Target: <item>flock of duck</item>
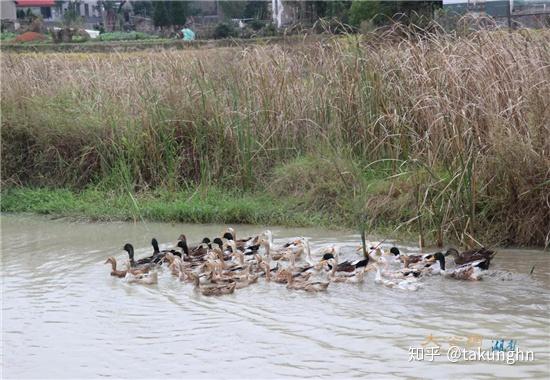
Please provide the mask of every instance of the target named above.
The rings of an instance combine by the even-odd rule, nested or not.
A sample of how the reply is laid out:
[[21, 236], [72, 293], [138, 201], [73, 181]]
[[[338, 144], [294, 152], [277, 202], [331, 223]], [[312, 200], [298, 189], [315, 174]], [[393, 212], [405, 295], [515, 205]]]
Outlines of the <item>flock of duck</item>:
[[[124, 279], [128, 282], [148, 285], [157, 283], [159, 270], [166, 268], [181, 281], [192, 283], [196, 291], [208, 296], [228, 294], [258, 282], [259, 278], [286, 285], [288, 289], [312, 292], [325, 291], [331, 282], [362, 283], [366, 272], [375, 271], [375, 284], [412, 291], [420, 289], [423, 277], [438, 275], [459, 280], [480, 280], [484, 271], [488, 269], [495, 252], [486, 248], [482, 248], [461, 252], [453, 248], [446, 251], [420, 255], [405, 255], [396, 247], [384, 251], [379, 242], [366, 242], [363, 236], [363, 243], [356, 251], [364, 251], [360, 259], [340, 261], [341, 246], [323, 247], [312, 254], [308, 238], [300, 238], [275, 246], [272, 233], [268, 230], [259, 235], [243, 239], [236, 239], [234, 228], [227, 228], [223, 235], [212, 240], [206, 237], [196, 246], [188, 246], [185, 234], [180, 236], [174, 249], [160, 251], [157, 239], [152, 239], [153, 252], [150, 256], [135, 260], [133, 246], [128, 243], [122, 248], [129, 254], [123, 270], [117, 269], [117, 260], [111, 256], [104, 262], [112, 266], [111, 275]], [[449, 269], [446, 262], [446, 256], [453, 256], [455, 266]]]

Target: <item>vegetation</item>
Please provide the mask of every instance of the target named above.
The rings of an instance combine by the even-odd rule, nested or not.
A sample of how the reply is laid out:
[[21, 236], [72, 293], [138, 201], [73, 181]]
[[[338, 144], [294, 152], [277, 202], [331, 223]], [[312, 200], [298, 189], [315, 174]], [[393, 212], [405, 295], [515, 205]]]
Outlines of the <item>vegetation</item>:
[[232, 24], [228, 22], [228, 23], [223, 22], [217, 24], [214, 30], [213, 36], [217, 39], [232, 37], [236, 37], [236, 31]]
[[357, 27], [363, 22], [372, 22], [376, 25], [389, 24], [393, 19], [397, 19], [401, 22], [406, 23], [413, 23], [416, 25], [420, 25], [432, 18], [434, 10], [442, 7], [442, 1], [353, 1], [349, 10], [349, 20], [351, 24]]
[[327, 216], [303, 210], [299, 211], [297, 201], [290, 199], [276, 199], [268, 195], [241, 194], [209, 188], [175, 192], [160, 190], [137, 194], [109, 191], [93, 188], [78, 193], [61, 189], [26, 189], [12, 188], [3, 192], [2, 211], [35, 213], [95, 220], [138, 220], [142, 218], [155, 221], [173, 221], [199, 223], [241, 223], [307, 226], [316, 225], [328, 225], [332, 223]]
[[189, 12], [187, 2], [183, 1], [155, 1], [152, 6], [153, 8], [153, 19], [155, 26], [165, 27], [172, 26], [176, 26], [180, 27], [184, 25]]
[[[489, 244], [500, 242], [543, 245], [548, 242], [550, 178], [550, 111], [546, 105], [550, 96], [549, 31], [502, 33], [477, 32], [467, 37], [433, 34], [413, 35], [403, 28], [397, 34], [340, 37], [329, 42], [287, 46], [256, 46], [202, 50], [147, 52], [101, 56], [94, 54], [3, 54], [1, 71], [3, 210], [55, 212], [65, 207], [87, 215], [110, 215], [117, 209], [125, 219], [134, 215], [129, 210], [138, 207], [146, 218], [200, 221], [221, 221], [229, 208], [248, 210], [222, 221], [245, 221], [255, 223], [329, 223], [353, 227], [366, 219], [373, 227], [417, 232], [431, 243], [454, 239], [470, 245], [474, 239]], [[67, 200], [68, 207], [47, 199], [50, 193]], [[211, 210], [194, 219], [190, 210]], [[98, 210], [92, 211], [85, 204], [93, 204]]]
[[141, 32], [112, 32], [108, 33], [103, 33], [99, 35], [99, 40], [104, 41], [114, 41], [135, 40], [154, 39], [158, 39], [158, 36], [145, 33]]
[[15, 39], [17, 35], [15, 33], [11, 32], [1, 32], [0, 35], [0, 40], [2, 41], [6, 41]]

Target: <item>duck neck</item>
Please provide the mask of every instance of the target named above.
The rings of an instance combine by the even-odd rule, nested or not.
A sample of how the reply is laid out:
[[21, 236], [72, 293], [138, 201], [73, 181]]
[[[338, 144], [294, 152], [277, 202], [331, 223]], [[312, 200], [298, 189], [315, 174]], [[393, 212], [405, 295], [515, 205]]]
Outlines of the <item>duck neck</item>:
[[130, 266], [133, 267], [136, 265], [134, 259], [134, 252], [133, 247], [128, 247], [127, 249], [128, 257], [129, 255]]
[[188, 246], [186, 240], [181, 240], [179, 246], [180, 247], [182, 248], [182, 252], [186, 255], [189, 255], [189, 251]]
[[313, 261], [311, 255], [311, 251], [309, 241], [309, 239], [306, 239], [305, 242], [307, 258], [308, 263], [311, 264]]
[[268, 231], [266, 234], [267, 240], [271, 246], [273, 243], [273, 236], [271, 232], [272, 231]]
[[443, 271], [445, 271], [445, 259], [443, 255], [440, 257], [438, 257], [439, 265], [440, 265], [440, 269]]
[[382, 277], [381, 274], [381, 270], [379, 266], [377, 264], [376, 269], [376, 271], [375, 280], [380, 281]]
[[114, 259], [110, 259], [109, 262], [110, 262], [112, 267], [112, 271], [113, 273], [117, 272], [117, 263], [115, 259], [113, 258]]
[[160, 252], [157, 240], [153, 238], [152, 245], [154, 249], [154, 255], [156, 255], [160, 253]]
[[272, 245], [269, 239], [265, 244], [264, 242], [264, 246], [266, 250], [266, 256], [269, 260], [270, 258]]

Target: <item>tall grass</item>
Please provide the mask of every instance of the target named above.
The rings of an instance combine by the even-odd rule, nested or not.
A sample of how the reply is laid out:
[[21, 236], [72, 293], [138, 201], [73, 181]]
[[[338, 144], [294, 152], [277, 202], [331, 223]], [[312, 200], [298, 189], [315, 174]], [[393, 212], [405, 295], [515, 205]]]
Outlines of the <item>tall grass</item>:
[[154, 188], [189, 189], [198, 184], [300, 197], [304, 206], [346, 215], [349, 225], [367, 215], [373, 224], [396, 225], [402, 224], [440, 242], [451, 237], [470, 245], [477, 241], [543, 245], [548, 242], [550, 226], [550, 31], [523, 32], [479, 32], [466, 37], [434, 34], [394, 39], [377, 36], [337, 38], [329, 41], [293, 46], [260, 46], [189, 51], [162, 51], [125, 54], [2, 54], [2, 176], [4, 186], [16, 185], [82, 188], [91, 186], [135, 192]]

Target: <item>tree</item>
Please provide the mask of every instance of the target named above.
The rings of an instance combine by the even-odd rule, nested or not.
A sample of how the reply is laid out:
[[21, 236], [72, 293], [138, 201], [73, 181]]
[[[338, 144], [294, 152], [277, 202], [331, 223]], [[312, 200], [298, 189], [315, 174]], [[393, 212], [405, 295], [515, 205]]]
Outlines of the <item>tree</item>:
[[348, 18], [349, 10], [352, 4], [352, 1], [331, 1], [329, 2], [324, 2], [326, 7], [324, 13], [321, 17], [327, 17], [339, 19], [341, 22], [348, 23]]
[[247, 5], [247, 1], [221, 1], [218, 3], [222, 10], [224, 17], [229, 19], [238, 18], [244, 18], [245, 9]]
[[412, 16], [417, 15], [432, 19], [435, 8], [442, 7], [442, 1], [357, 1], [353, 1], [349, 13], [350, 23], [355, 26], [359, 26], [362, 21], [373, 19], [374, 25], [379, 25], [388, 22], [397, 14], [403, 14], [407, 17], [399, 21], [407, 23], [417, 22], [418, 18]]
[[105, 26], [108, 31], [114, 31], [116, 27], [117, 11], [115, 1], [107, 0], [103, 0], [97, 2], [98, 9], [102, 10], [101, 12], [103, 16], [103, 22]]
[[270, 18], [268, 14], [268, 10], [267, 5], [269, 4], [265, 1], [247, 1], [244, 10], [244, 18], [252, 18], [256, 19], [263, 20]]
[[171, 24], [182, 28], [185, 24], [188, 12], [187, 2], [179, 1], [171, 1]]
[[155, 1], [153, 4], [153, 19], [155, 26], [165, 27], [170, 26], [182, 26], [185, 24], [188, 13], [189, 15], [189, 10], [187, 2], [179, 1]]
[[82, 20], [77, 9], [80, 4], [76, 2], [69, 2], [66, 10], [63, 15], [63, 26], [66, 28], [76, 28], [82, 26]]
[[369, 20], [373, 19], [375, 16], [381, 12], [381, 6], [379, 1], [353, 1], [349, 11], [349, 20], [352, 25], [358, 27], [362, 21]]
[[153, 21], [155, 26], [165, 27], [170, 25], [170, 19], [166, 5], [166, 3], [162, 1], [155, 1], [153, 4]]
[[145, 17], [152, 16], [153, 12], [153, 3], [150, 1], [131, 1], [134, 13], [141, 16]]

